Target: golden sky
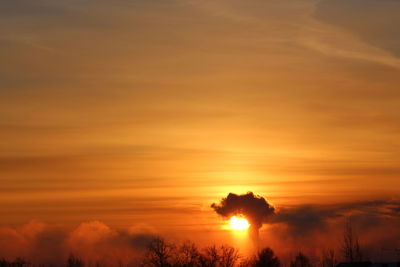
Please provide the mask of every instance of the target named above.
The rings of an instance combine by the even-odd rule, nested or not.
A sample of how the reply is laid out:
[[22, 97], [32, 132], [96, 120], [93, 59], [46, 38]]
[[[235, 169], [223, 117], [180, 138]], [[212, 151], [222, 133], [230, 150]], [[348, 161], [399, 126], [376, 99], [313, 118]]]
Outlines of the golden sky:
[[86, 221], [98, 220], [114, 227], [128, 227], [139, 223], [163, 231], [180, 228], [190, 231], [209, 230], [222, 222], [209, 206], [230, 192], [241, 193], [252, 191], [265, 197], [277, 208], [307, 204], [330, 205], [362, 201], [399, 200], [400, 169], [400, 1], [321, 0], [265, 1], [214, 0], [94, 1], [21, 0], [0, 2], [0, 224], [13, 227], [34, 220], [71, 226]]

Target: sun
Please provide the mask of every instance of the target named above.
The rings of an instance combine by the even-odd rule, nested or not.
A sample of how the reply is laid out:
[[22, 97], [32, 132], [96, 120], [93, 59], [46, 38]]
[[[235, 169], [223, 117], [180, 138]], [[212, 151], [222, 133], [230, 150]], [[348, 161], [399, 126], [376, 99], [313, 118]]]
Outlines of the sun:
[[239, 230], [243, 230], [248, 229], [250, 225], [247, 219], [243, 217], [232, 216], [230, 220], [230, 226], [232, 229]]

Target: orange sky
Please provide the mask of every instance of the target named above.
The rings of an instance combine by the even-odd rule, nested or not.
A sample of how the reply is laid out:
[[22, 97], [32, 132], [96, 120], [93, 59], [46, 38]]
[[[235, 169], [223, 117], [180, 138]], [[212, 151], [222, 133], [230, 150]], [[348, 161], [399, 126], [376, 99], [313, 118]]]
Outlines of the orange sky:
[[86, 221], [98, 220], [114, 227], [146, 226], [159, 231], [215, 231], [222, 222], [209, 206], [230, 192], [241, 193], [252, 191], [265, 197], [278, 208], [307, 204], [329, 205], [377, 200], [394, 201], [399, 199], [400, 173], [400, 56], [398, 36], [400, 3], [393, 1], [305, 1], [176, 0], [172, 1], [25, 1], [3, 2], [0, 15], [0, 221], [3, 226], [15, 227], [33, 220], [70, 227]]

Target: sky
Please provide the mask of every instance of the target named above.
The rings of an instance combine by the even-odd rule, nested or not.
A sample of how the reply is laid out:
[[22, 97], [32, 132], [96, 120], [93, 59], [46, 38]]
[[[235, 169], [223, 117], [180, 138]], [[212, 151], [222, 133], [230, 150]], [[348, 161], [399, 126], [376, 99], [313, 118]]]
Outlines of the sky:
[[[261, 241], [278, 249], [284, 236], [290, 235], [297, 246], [306, 234], [316, 242], [327, 243], [320, 233], [337, 233], [344, 216], [354, 215], [365, 236], [365, 245], [400, 247], [400, 231], [395, 227], [400, 217], [400, 16], [400, 2], [396, 0], [253, 0], [249, 1], [229, 0], [70, 0], [66, 1], [52, 0], [0, 0], [0, 230], [1, 242], [16, 238], [25, 245], [38, 239], [37, 233], [48, 233], [56, 243], [95, 228], [96, 233], [108, 234], [121, 229], [130, 233], [158, 233], [177, 238], [186, 238], [205, 243], [212, 238], [231, 241], [234, 234], [220, 228], [226, 222], [209, 207], [231, 192], [239, 194], [251, 191], [266, 198], [282, 215], [262, 228]], [[391, 236], [374, 234], [373, 229], [393, 229]], [[1, 257], [23, 252], [12, 248], [0, 252]]]

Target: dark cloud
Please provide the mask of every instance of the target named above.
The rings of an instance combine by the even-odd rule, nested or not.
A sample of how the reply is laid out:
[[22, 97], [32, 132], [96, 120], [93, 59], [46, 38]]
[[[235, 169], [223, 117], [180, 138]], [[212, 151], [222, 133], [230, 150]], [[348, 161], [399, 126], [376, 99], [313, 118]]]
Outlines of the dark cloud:
[[238, 214], [243, 214], [257, 230], [265, 223], [274, 224], [281, 224], [285, 225], [289, 235], [294, 238], [301, 238], [304, 234], [311, 235], [321, 233], [329, 230], [332, 225], [330, 223], [336, 223], [348, 216], [354, 217], [354, 221], [359, 228], [367, 230], [382, 224], [382, 220], [386, 220], [392, 218], [398, 218], [400, 215], [400, 202], [391, 200], [375, 200], [354, 202], [325, 205], [301, 205], [290, 207], [282, 207], [277, 210], [273, 207], [261, 196], [256, 196], [250, 192], [242, 195], [231, 193], [218, 204], [215, 203], [211, 206], [217, 213], [225, 218]]
[[365, 201], [327, 205], [303, 205], [292, 207], [286, 207], [280, 208], [270, 220], [271, 224], [282, 223], [286, 225], [292, 237], [300, 236], [306, 233], [307, 234], [322, 232], [328, 230], [329, 226], [329, 222], [343, 217], [351, 216], [353, 221], [359, 228], [364, 230], [371, 229], [382, 224], [382, 220], [390, 220], [390, 218], [397, 219], [400, 215], [400, 204], [398, 201], [386, 200], [373, 200], [369, 201]]
[[269, 218], [273, 215], [275, 210], [263, 197], [254, 195], [252, 192], [246, 193], [248, 194], [238, 195], [233, 193], [229, 193], [227, 197], [222, 199], [219, 204], [213, 203], [211, 206], [218, 214], [224, 217], [229, 217], [233, 215], [241, 214], [245, 216], [250, 222], [252, 226], [256, 228], [261, 228], [262, 224], [267, 222]]
[[283, 209], [279, 210], [273, 218], [273, 223], [284, 223], [288, 226], [291, 233], [294, 234], [298, 233], [300, 234], [312, 232], [317, 231], [322, 231], [326, 229], [327, 225], [327, 220], [332, 218], [336, 218], [341, 216], [337, 210], [325, 209], [320, 208], [316, 206], [309, 205], [305, 205], [294, 208], [288, 209]]
[[369, 201], [363, 201], [350, 203], [346, 203], [334, 205], [327, 206], [330, 210], [335, 210], [339, 213], [354, 212], [361, 214], [367, 214], [376, 216], [381, 217], [385, 216], [386, 217], [395, 217], [400, 216], [398, 210], [400, 207], [400, 202], [395, 200], [373, 200]]
[[159, 236], [154, 233], [146, 231], [140, 232], [133, 232], [133, 233], [126, 231], [118, 231], [117, 234], [112, 236], [110, 240], [112, 244], [113, 243], [120, 246], [124, 246], [140, 251], [146, 249], [152, 240]]
[[135, 234], [130, 237], [130, 243], [134, 249], [143, 249], [147, 248], [151, 241], [155, 239], [156, 236], [152, 234]]
[[400, 216], [400, 204], [396, 205], [398, 206], [390, 207], [390, 208], [393, 213], [397, 216]]

